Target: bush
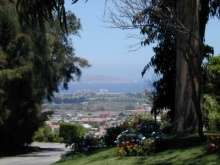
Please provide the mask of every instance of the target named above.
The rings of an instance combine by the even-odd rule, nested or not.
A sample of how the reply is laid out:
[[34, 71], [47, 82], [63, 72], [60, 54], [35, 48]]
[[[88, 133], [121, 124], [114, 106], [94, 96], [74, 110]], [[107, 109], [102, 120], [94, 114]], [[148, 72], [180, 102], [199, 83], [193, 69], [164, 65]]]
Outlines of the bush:
[[133, 130], [127, 130], [118, 135], [116, 142], [117, 144], [117, 154], [120, 156], [139, 156], [147, 154], [149, 154], [156, 151], [156, 145], [157, 141], [156, 137], [154, 138], [150, 138], [146, 139], [143, 135]]
[[153, 119], [152, 115], [147, 114], [143, 113], [144, 114], [138, 114], [134, 116], [130, 116], [125, 122], [128, 127], [132, 128], [136, 129], [135, 128], [139, 126], [139, 124], [147, 122], [154, 122], [154, 117]]
[[75, 150], [79, 150], [80, 143], [82, 143], [84, 137], [87, 131], [84, 127], [78, 124], [72, 124], [66, 123], [62, 123], [60, 126], [60, 137], [64, 138], [63, 139], [63, 141], [66, 145], [67, 146], [73, 146]]
[[59, 137], [59, 133], [55, 132], [52, 131], [48, 126], [44, 126], [44, 127], [39, 128], [35, 133], [33, 137], [33, 141], [42, 142], [55, 142], [57, 143], [61, 142], [61, 138]]
[[80, 152], [91, 152], [97, 150], [95, 149], [103, 148], [105, 146], [102, 138], [97, 138], [93, 136], [87, 136], [83, 138], [82, 142], [79, 147], [80, 148]]
[[136, 144], [141, 144], [141, 142], [146, 138], [141, 134], [139, 133], [134, 130], [127, 130], [125, 131], [124, 131], [120, 134], [117, 136], [116, 141], [115, 141], [117, 145], [121, 145], [125, 142], [130, 142]]
[[208, 143], [207, 148], [207, 150], [209, 153], [214, 152], [218, 150], [219, 150], [220, 146], [220, 133], [208, 133], [207, 136]]
[[124, 131], [127, 130], [133, 130], [138, 133], [143, 135], [146, 137], [150, 138], [150, 137], [154, 138], [152, 135], [153, 132], [159, 133], [161, 134], [160, 130], [160, 126], [159, 123], [155, 123], [155, 122], [152, 117], [152, 116], [147, 115], [143, 114], [142, 115], [138, 115], [129, 117], [122, 125], [115, 127], [110, 128], [108, 129], [104, 138], [105, 144], [108, 146], [115, 146], [115, 142], [118, 135]]
[[143, 115], [138, 115], [129, 117], [125, 122], [126, 123], [122, 124], [127, 126], [127, 128], [133, 129], [147, 137], [151, 137], [152, 132], [158, 131], [160, 128], [160, 126], [158, 122], [157, 124], [153, 118], [151, 118], [153, 117], [145, 114], [141, 114]]
[[172, 134], [173, 132], [173, 124], [171, 119], [170, 118], [170, 111], [162, 113], [161, 114], [160, 129], [161, 129], [163, 133], [168, 134]]
[[151, 153], [156, 151], [156, 143], [157, 143], [154, 139], [150, 138], [144, 140], [142, 148], [143, 148], [144, 153], [150, 154]]
[[104, 141], [107, 146], [115, 146], [116, 144], [115, 142], [118, 135], [124, 131], [127, 130], [122, 126], [118, 126], [116, 127], [112, 127], [107, 129], [106, 131], [106, 135], [104, 137]]
[[205, 95], [204, 97], [203, 110], [204, 116], [203, 116], [205, 123], [206, 128], [210, 131], [214, 132], [216, 131], [220, 131], [220, 106], [215, 98], [216, 97], [213, 97], [209, 95]]

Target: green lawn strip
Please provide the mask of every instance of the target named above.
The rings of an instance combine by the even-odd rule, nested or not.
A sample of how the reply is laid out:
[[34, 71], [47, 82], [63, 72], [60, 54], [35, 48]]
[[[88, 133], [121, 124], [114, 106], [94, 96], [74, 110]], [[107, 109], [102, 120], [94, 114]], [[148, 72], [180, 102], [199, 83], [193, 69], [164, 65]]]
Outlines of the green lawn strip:
[[161, 152], [142, 157], [125, 157], [121, 158], [116, 155], [116, 151], [115, 148], [98, 151], [92, 154], [86, 155], [81, 154], [77, 154], [73, 156], [69, 156], [66, 158], [56, 163], [56, 165], [182, 165], [180, 164], [187, 165], [216, 165], [220, 164], [220, 155], [218, 154], [207, 154], [204, 148], [204, 146], [196, 146], [198, 147], [194, 147], [186, 149], [176, 149], [168, 150]]

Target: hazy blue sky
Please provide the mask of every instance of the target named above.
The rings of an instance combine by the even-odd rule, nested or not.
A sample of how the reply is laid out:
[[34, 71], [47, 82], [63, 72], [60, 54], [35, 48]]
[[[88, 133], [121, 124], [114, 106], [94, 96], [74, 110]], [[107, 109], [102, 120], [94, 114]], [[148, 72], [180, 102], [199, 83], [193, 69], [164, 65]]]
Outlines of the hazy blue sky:
[[[80, 18], [82, 26], [82, 30], [80, 32], [80, 37], [74, 37], [74, 46], [76, 50], [76, 54], [81, 57], [88, 59], [92, 66], [91, 68], [84, 70], [84, 77], [98, 75], [103, 75], [111, 77], [119, 77], [131, 80], [132, 81], [136, 81], [142, 79], [140, 74], [144, 66], [149, 60], [152, 55], [153, 55], [152, 46], [143, 47], [136, 51], [131, 51], [130, 46], [135, 45], [140, 41], [137, 39], [127, 37], [132, 33], [129, 31], [123, 31], [119, 29], [114, 29], [106, 27], [110, 24], [103, 22], [104, 8], [104, 0], [91, 0], [86, 3], [82, 0], [82, 1], [74, 5], [67, 3], [67, 8], [72, 11]], [[213, 46], [214, 46], [216, 54], [220, 53], [219, 40], [220, 42], [220, 21], [213, 20], [209, 22], [209, 23], [206, 35], [206, 42]], [[140, 37], [139, 31], [131, 32]]]

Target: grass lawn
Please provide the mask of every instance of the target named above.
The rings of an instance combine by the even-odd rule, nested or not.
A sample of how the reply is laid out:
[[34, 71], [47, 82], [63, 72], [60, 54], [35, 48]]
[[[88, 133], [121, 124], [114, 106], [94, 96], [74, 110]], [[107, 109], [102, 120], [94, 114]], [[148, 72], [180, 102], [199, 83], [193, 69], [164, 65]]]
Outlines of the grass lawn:
[[96, 152], [92, 154], [87, 155], [81, 154], [76, 155], [67, 157], [67, 158], [55, 164], [58, 165], [179, 165], [177, 164], [186, 165], [219, 165], [220, 163], [220, 154], [207, 154], [204, 148], [204, 145], [199, 145], [201, 146], [197, 146], [183, 149], [171, 149], [158, 153], [153, 154], [149, 156], [141, 157], [127, 157], [121, 158], [116, 155], [116, 150], [115, 148], [102, 150]]

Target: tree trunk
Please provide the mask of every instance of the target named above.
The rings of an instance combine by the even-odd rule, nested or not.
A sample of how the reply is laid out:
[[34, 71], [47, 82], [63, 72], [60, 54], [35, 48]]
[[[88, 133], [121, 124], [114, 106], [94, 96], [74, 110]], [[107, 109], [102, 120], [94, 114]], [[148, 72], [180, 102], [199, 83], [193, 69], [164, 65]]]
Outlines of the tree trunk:
[[201, 104], [200, 106], [201, 96], [201, 61], [200, 47], [201, 47], [199, 19], [200, 7], [200, 0], [177, 0], [176, 4], [177, 12], [177, 21], [176, 44], [177, 49], [176, 68], [176, 86], [175, 107], [175, 111], [174, 124], [175, 130], [178, 134], [182, 134], [186, 133], [191, 132], [197, 129], [202, 136], [202, 127], [203, 129], [202, 121]]

